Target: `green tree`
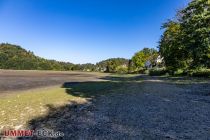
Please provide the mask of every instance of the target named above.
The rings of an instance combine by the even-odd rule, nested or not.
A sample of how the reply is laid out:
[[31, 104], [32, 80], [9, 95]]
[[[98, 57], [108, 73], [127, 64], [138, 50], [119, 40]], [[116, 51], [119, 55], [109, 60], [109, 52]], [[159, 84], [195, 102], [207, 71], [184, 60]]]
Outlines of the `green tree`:
[[190, 63], [190, 59], [189, 62], [187, 61], [189, 57], [187, 56], [189, 55], [185, 48], [185, 47], [182, 42], [183, 37], [181, 28], [179, 23], [173, 21], [169, 21], [163, 25], [163, 27], [165, 30], [165, 31], [161, 38], [160, 43], [159, 50], [161, 54], [162, 57], [163, 55], [165, 62], [165, 64], [168, 68], [169, 69], [174, 71], [178, 69], [179, 68], [185, 68], [189, 65], [186, 63]]
[[156, 50], [152, 48], [151, 49], [149, 48], [144, 48], [144, 49], [134, 54], [133, 58], [132, 56], [132, 61], [134, 65], [137, 69], [144, 68], [145, 66], [146, 61], [149, 61], [153, 64], [151, 65], [155, 65], [155, 61], [158, 56], [158, 54], [157, 50]]
[[187, 7], [177, 13], [177, 19], [172, 21], [171, 20], [164, 24], [163, 27], [165, 30], [161, 38], [159, 48], [161, 54], [164, 58], [165, 63], [168, 69], [176, 70], [181, 68], [182, 69], [189, 69], [201, 67], [210, 67], [210, 0], [192, 0]]
[[124, 58], [109, 58], [111, 59], [104, 60], [96, 64], [97, 69], [99, 69], [99, 71], [102, 71], [114, 73], [118, 71], [119, 69], [119, 67], [124, 67], [122, 68], [127, 69], [128, 67], [129, 60]]
[[192, 59], [192, 62], [190, 66], [193, 68], [198, 67], [209, 67], [210, 61], [210, 0], [192, 0], [186, 8], [179, 12], [181, 13], [180, 23], [181, 21], [182, 31], [184, 35], [183, 38], [184, 38], [183, 43], [185, 45], [185, 49], [189, 51]]

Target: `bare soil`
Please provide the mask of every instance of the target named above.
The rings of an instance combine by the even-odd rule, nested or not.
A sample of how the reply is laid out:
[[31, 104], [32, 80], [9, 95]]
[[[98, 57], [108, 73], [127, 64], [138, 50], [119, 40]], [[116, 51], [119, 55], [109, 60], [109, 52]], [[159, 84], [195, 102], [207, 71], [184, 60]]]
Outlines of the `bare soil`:
[[3, 94], [8, 94], [15, 93], [11, 91], [18, 91], [30, 89], [45, 87], [50, 86], [61, 85], [66, 82], [76, 82], [89, 81], [93, 81], [98, 80], [101, 76], [105, 76], [107, 74], [88, 72], [73, 72], [53, 71], [30, 71], [24, 70], [26, 71], [19, 70], [21, 71], [15, 70], [0, 70], [0, 95]]

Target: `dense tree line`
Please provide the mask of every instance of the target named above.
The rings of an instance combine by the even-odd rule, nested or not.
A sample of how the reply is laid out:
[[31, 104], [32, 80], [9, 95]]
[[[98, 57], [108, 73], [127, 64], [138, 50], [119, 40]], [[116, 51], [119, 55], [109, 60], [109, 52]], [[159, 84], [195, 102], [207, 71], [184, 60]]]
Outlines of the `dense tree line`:
[[187, 7], [179, 11], [175, 20], [170, 20], [163, 25], [164, 32], [161, 38], [159, 48], [161, 54], [164, 58], [165, 64], [168, 70], [170, 70], [174, 72], [180, 69], [184, 71], [189, 71], [195, 69], [206, 69], [210, 68], [210, 0], [192, 0]]
[[85, 63], [87, 64], [75, 64], [72, 69], [72, 70], [85, 71], [96, 71], [96, 66], [94, 64], [90, 63]]
[[71, 70], [86, 71], [96, 71], [100, 72], [119, 73], [138, 72], [140, 69], [145, 67], [144, 64], [147, 60], [151, 61], [152, 65], [155, 65], [155, 60], [158, 55], [157, 51], [154, 49], [145, 48], [134, 55], [131, 60], [123, 58], [112, 58], [105, 60], [102, 61], [95, 64], [88, 63], [84, 64], [76, 64], [65, 62], [61, 62], [53, 60], [48, 60], [37, 56], [32, 53], [34, 52], [28, 51], [19, 46], [6, 43], [2, 43], [1, 45], [0, 43], [0, 69], [6, 69], [27, 70], [56, 70], [67, 71]]
[[127, 70], [128, 60], [123, 58], [114, 58], [102, 61], [96, 64], [87, 63], [85, 64], [76, 64], [65, 62], [61, 62], [53, 60], [48, 60], [37, 56], [32, 53], [34, 52], [28, 51], [17, 45], [14, 45], [6, 43], [2, 43], [1, 45], [0, 43], [0, 69], [5, 69], [26, 70], [56, 70], [67, 71], [71, 70], [86, 71], [90, 71], [109, 72], [113, 72], [122, 71], [127, 72]]

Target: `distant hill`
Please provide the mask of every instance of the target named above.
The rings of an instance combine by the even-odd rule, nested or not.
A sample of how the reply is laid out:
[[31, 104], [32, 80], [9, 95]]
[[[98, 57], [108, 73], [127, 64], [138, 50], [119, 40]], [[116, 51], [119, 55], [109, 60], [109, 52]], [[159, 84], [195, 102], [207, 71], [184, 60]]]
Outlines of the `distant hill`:
[[72, 70], [75, 64], [63, 62], [59, 62], [54, 60], [48, 60], [37, 56], [33, 54], [33, 52], [25, 50], [19, 46], [6, 43], [2, 43], [1, 45], [0, 43], [0, 69], [6, 69], [25, 70]]
[[50, 70], [67, 71], [71, 70], [84, 71], [88, 71], [109, 72], [113, 72], [111, 73], [119, 72], [123, 72], [123, 73], [127, 72], [127, 71], [129, 60], [124, 58], [112, 58], [98, 62], [95, 66], [95, 64], [88, 63], [84, 64], [76, 64], [64, 62], [60, 62], [55, 60], [51, 60], [45, 59], [35, 55], [34, 54], [33, 52], [25, 50], [20, 46], [7, 43], [1, 43], [0, 46], [0, 69], [4, 69], [23, 70]]

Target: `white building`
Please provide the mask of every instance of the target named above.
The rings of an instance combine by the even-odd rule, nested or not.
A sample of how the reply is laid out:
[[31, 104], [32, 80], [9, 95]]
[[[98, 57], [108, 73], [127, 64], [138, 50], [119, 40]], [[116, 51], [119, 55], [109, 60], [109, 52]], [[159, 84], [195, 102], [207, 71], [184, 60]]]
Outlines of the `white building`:
[[156, 64], [159, 64], [163, 62], [163, 57], [162, 57], [159, 55], [156, 60]]

